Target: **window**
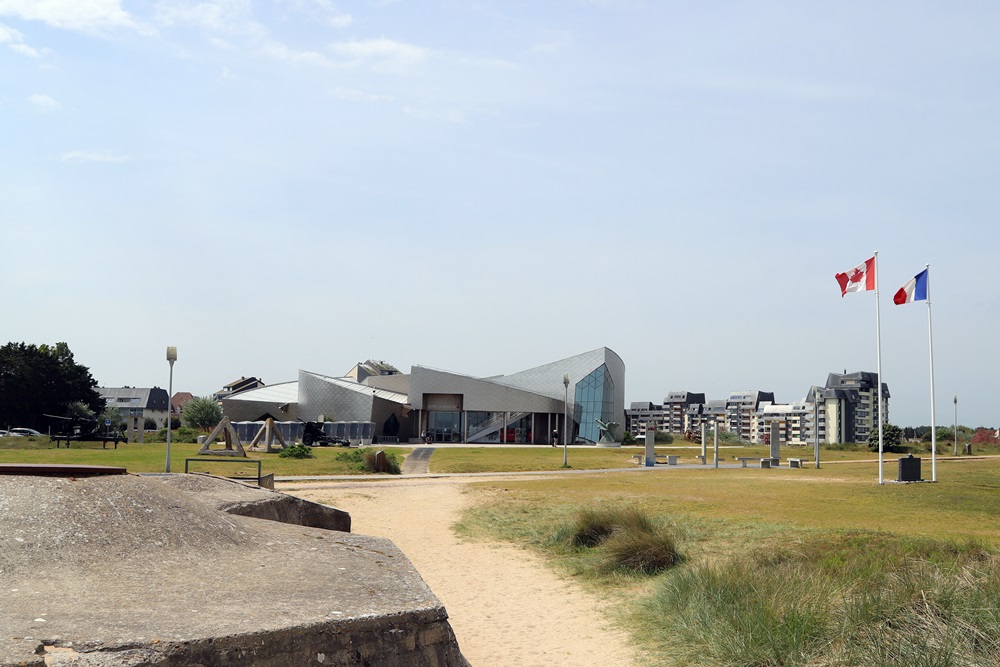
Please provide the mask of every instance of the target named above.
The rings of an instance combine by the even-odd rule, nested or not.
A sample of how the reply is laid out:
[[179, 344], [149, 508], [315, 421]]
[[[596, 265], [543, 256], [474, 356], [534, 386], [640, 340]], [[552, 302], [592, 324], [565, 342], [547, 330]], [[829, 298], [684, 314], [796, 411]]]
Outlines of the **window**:
[[[591, 442], [599, 442], [600, 432], [596, 420], [604, 422], [617, 421], [614, 412], [614, 384], [606, 365], [603, 364], [575, 385], [574, 418], [578, 425], [578, 437]], [[621, 436], [620, 430], [616, 435]]]

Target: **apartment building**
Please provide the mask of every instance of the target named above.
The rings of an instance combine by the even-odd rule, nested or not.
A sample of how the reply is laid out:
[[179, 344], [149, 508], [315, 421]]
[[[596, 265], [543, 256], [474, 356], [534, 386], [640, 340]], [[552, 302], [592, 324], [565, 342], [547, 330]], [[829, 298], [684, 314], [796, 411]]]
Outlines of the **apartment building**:
[[778, 425], [778, 434], [784, 444], [801, 445], [814, 443], [817, 436], [822, 443], [866, 442], [871, 431], [877, 428], [879, 418], [887, 423], [889, 393], [887, 385], [883, 383], [881, 406], [878, 400], [878, 377], [876, 373], [862, 371], [853, 373], [829, 373], [825, 386], [812, 386], [804, 398], [787, 404], [776, 403], [772, 392], [755, 391], [733, 392], [724, 400], [705, 400], [705, 395], [686, 392], [670, 392], [661, 407], [650, 403], [632, 403], [635, 422], [630, 422], [632, 432], [637, 433], [643, 420], [647, 423], [656, 422], [657, 428], [675, 433], [699, 434], [703, 423], [709, 432], [713, 424], [721, 431], [732, 432], [745, 442], [758, 443], [767, 441], [773, 424]]
[[687, 430], [687, 415], [689, 406], [704, 404], [706, 398], [704, 393], [693, 393], [685, 391], [670, 392], [664, 400], [663, 409], [665, 416], [665, 422], [662, 429], [672, 434], [684, 434]]
[[626, 430], [638, 438], [643, 438], [648, 430], [662, 430], [666, 431], [668, 422], [664, 406], [646, 402], [632, 402], [626, 413]]
[[726, 414], [727, 430], [737, 435], [742, 441], [754, 443], [758, 442], [758, 419], [757, 410], [763, 402], [774, 403], [774, 392], [749, 391], [730, 394], [726, 402]]

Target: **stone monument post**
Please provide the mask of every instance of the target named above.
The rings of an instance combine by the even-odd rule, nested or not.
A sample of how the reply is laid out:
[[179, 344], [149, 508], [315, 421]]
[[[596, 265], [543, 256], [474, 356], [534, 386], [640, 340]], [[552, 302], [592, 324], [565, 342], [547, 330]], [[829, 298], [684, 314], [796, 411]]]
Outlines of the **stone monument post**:
[[648, 427], [645, 436], [645, 467], [655, 467], [655, 430], [649, 430]]

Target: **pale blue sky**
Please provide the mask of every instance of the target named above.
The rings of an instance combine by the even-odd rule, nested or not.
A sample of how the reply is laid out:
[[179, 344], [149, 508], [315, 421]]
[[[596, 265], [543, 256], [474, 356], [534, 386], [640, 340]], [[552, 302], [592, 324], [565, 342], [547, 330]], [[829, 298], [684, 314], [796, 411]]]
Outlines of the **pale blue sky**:
[[382, 358], [405, 370], [416, 363], [480, 376], [512, 372], [602, 346], [618, 351], [627, 365], [627, 400], [661, 401], [669, 390], [705, 391], [711, 399], [751, 388], [775, 392], [779, 402], [795, 400], [833, 371], [875, 370], [875, 305], [872, 293], [841, 296], [833, 276], [880, 252], [883, 377], [891, 389], [890, 420], [905, 426], [930, 423], [926, 306], [892, 306], [892, 293], [930, 261], [939, 425], [953, 421], [952, 395], [959, 394], [959, 422], [998, 426], [994, 386], [1000, 296], [996, 279], [1000, 159], [1000, 6], [993, 2], [656, 2], [639, 0], [334, 2], [326, 0], [139, 2], [120, 0], [0, 0], [0, 212], [5, 246], [1, 266], [3, 341], [66, 342], [102, 385], [167, 386], [166, 345], [179, 347], [173, 388], [204, 395], [245, 374], [276, 382], [296, 379], [298, 368], [338, 375], [363, 358]]

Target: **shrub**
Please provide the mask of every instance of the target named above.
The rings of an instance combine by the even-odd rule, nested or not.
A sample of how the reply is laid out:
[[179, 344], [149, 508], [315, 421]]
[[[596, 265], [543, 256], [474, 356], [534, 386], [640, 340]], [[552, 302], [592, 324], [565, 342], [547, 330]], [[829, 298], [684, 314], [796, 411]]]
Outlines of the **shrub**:
[[[171, 437], [171, 442], [184, 443], [196, 443], [198, 434], [195, 430], [185, 427], [181, 427], [172, 432]], [[148, 433], [143, 436], [146, 442], [166, 442], [166, 429], [162, 428], [154, 433]]]
[[625, 431], [623, 435], [622, 445], [633, 445], [637, 443], [636, 437], [629, 431]]
[[661, 444], [672, 444], [674, 440], [673, 436], [669, 433], [664, 431], [657, 430], [654, 435], [654, 442]]
[[287, 446], [281, 449], [279, 453], [279, 457], [284, 458], [294, 458], [298, 459], [315, 458], [311, 447], [301, 444], [294, 444], [296, 445]]
[[654, 575], [675, 565], [680, 560], [673, 538], [661, 532], [653, 530], [646, 531], [634, 530], [617, 530], [603, 544], [604, 557], [601, 567], [606, 572], [624, 571], [644, 575]]
[[569, 548], [599, 550], [597, 568], [603, 572], [654, 575], [681, 561], [673, 539], [653, 523], [645, 513], [636, 509], [608, 508], [599, 510], [585, 509], [579, 512], [572, 525], [563, 529], [561, 541]]
[[[376, 470], [375, 460], [376, 450], [369, 449], [363, 451], [359, 449], [353, 449], [339, 452], [334, 456], [337, 461], [349, 464], [350, 468], [359, 472], [374, 473]], [[385, 454], [388, 474], [400, 474], [401, 470], [399, 458], [393, 453], [387, 451]]]

